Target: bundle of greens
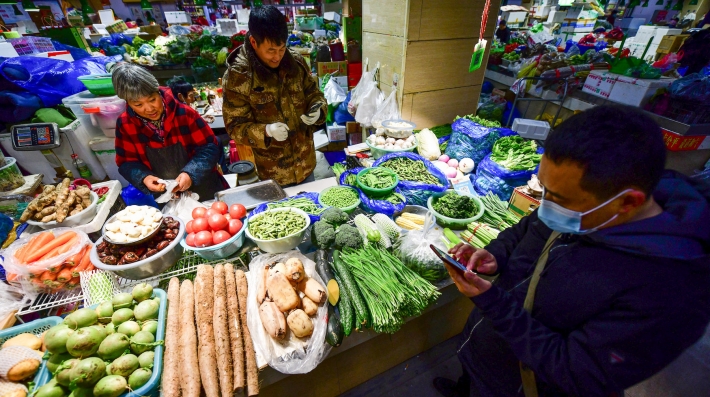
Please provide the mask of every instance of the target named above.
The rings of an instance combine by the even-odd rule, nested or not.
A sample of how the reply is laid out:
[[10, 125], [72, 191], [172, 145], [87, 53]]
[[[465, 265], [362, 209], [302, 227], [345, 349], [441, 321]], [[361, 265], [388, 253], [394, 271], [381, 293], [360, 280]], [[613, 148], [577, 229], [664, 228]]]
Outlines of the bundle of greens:
[[400, 329], [407, 317], [419, 315], [427, 306], [435, 301], [440, 294], [435, 287], [408, 268], [395, 256], [385, 250], [378, 249], [370, 246], [359, 249], [344, 248], [342, 252], [336, 251], [333, 256], [336, 277], [342, 279], [340, 305], [344, 303], [352, 305], [352, 309], [340, 308], [341, 313], [350, 312], [354, 316], [341, 316], [344, 328], [361, 328], [365, 326], [372, 328], [375, 332], [393, 333]]
[[479, 221], [499, 230], [503, 230], [518, 223], [520, 219], [507, 209], [507, 203], [499, 199], [498, 196], [489, 191], [486, 195], [481, 197], [485, 209], [483, 214]]
[[445, 217], [456, 219], [465, 219], [473, 217], [477, 213], [478, 209], [474, 200], [470, 196], [460, 195], [456, 192], [450, 191], [442, 197], [435, 200], [432, 205], [434, 210]]
[[473, 222], [468, 225], [466, 230], [461, 233], [461, 239], [467, 242], [477, 248], [483, 248], [498, 236], [499, 232], [488, 225], [483, 223]]
[[500, 139], [493, 145], [491, 156], [491, 160], [505, 168], [512, 171], [523, 170], [534, 170], [541, 160], [542, 155], [537, 153], [537, 146], [534, 141], [524, 139], [519, 136], [508, 136]]
[[501, 127], [501, 126], [500, 122], [496, 121], [492, 121], [470, 114], [472, 115], [468, 115], [461, 117], [458, 116], [454, 119], [457, 120], [461, 118], [467, 119], [485, 127], [492, 128], [497, 128]]

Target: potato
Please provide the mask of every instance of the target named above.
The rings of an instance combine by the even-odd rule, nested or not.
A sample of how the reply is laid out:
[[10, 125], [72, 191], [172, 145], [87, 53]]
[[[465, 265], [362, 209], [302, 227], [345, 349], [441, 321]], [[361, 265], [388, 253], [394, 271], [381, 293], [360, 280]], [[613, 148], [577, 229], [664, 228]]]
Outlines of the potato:
[[303, 310], [308, 316], [312, 316], [316, 314], [319, 306], [306, 296], [302, 298], [302, 306]]
[[316, 303], [322, 302], [326, 299], [327, 295], [325, 290], [315, 279], [311, 278], [307, 278], [302, 281], [298, 284], [298, 290], [302, 292], [311, 300]]
[[268, 295], [278, 307], [279, 311], [286, 312], [295, 308], [299, 305], [300, 301], [298, 295], [287, 279], [285, 273], [277, 272], [270, 275], [267, 280], [267, 287]]
[[42, 340], [34, 335], [29, 333], [24, 333], [16, 336], [7, 340], [3, 343], [2, 348], [13, 346], [24, 346], [29, 348], [33, 350], [39, 350], [42, 345]]
[[286, 275], [288, 280], [293, 283], [298, 283], [304, 279], [306, 275], [302, 262], [297, 258], [291, 258], [287, 260], [285, 265], [286, 269]]
[[281, 313], [274, 302], [265, 302], [260, 306], [259, 313], [262, 324], [269, 335], [273, 338], [281, 340], [286, 336], [286, 320], [282, 312]]
[[7, 379], [14, 382], [18, 382], [28, 378], [34, 376], [39, 368], [41, 361], [36, 359], [26, 359], [16, 364], [8, 371], [7, 375]]
[[4, 381], [5, 380], [0, 380], [0, 397], [27, 397], [27, 389], [24, 385], [16, 383]]
[[291, 312], [288, 316], [287, 321], [288, 325], [295, 336], [300, 338], [310, 336], [313, 332], [313, 323], [306, 313], [302, 309], [298, 309]]

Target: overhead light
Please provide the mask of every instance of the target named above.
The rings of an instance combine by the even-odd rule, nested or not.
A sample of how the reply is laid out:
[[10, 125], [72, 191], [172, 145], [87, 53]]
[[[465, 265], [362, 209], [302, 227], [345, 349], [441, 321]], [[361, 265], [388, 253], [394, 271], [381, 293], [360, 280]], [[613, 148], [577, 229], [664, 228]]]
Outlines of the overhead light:
[[26, 12], [38, 12], [39, 10], [39, 8], [31, 1], [33, 0], [23, 0], [22, 2], [22, 6]]
[[17, 1], [15, 0], [0, 0], [0, 4], [13, 4], [13, 5], [17, 3]]
[[141, 9], [146, 10], [151, 10], [154, 8], [148, 0], [141, 0], [140, 3]]

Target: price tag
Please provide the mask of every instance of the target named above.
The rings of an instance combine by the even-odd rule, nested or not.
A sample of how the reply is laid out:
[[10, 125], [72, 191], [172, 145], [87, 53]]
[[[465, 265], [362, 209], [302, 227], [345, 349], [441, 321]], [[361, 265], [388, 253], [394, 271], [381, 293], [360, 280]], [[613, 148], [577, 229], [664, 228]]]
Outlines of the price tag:
[[453, 183], [453, 187], [455, 191], [462, 194], [471, 195], [477, 195], [471, 182], [469, 178], [465, 177], [464, 179], [458, 180]]

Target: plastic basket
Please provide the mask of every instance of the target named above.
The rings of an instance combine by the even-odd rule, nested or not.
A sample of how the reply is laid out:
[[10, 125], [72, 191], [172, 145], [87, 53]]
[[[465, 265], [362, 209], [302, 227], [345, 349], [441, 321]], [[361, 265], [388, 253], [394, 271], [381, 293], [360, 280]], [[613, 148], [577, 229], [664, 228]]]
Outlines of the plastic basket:
[[78, 77], [78, 80], [80, 80], [92, 94], [99, 96], [111, 96], [115, 95], [115, 90], [112, 81], [112, 74], [102, 74], [100, 75], [91, 75]]
[[20, 38], [7, 40], [7, 42], [11, 43], [18, 55], [28, 55], [45, 52], [55, 51], [55, 49], [50, 38], [45, 37], [25, 36]]
[[372, 155], [374, 159], [378, 159], [383, 156], [387, 154], [401, 152], [412, 152], [416, 150], [418, 145], [415, 139], [415, 143], [412, 147], [404, 149], [385, 149], [376, 147], [371, 145], [369, 141], [366, 141], [367, 146], [369, 147]]
[[[58, 324], [62, 323], [63, 319], [61, 317], [54, 316], [36, 320], [28, 323], [17, 325], [8, 329], [0, 331], [0, 346], [7, 340], [22, 333], [29, 333], [41, 338], [41, 334]], [[46, 368], [46, 360], [43, 360], [33, 380], [36, 385], [43, 384], [49, 381], [49, 372]]]
[[243, 245], [245, 237], [244, 232], [248, 225], [248, 219], [244, 217], [242, 229], [229, 239], [219, 244], [207, 247], [200, 248], [196, 247], [192, 247], [186, 244], [186, 236], [179, 242], [185, 250], [193, 251], [199, 256], [208, 260], [217, 260], [227, 258], [239, 250]]
[[[474, 199], [479, 211], [472, 217], [464, 219], [456, 219], [444, 216], [436, 211], [433, 207], [434, 202], [444, 195], [428, 197], [427, 205], [428, 210], [431, 211], [440, 226], [456, 230], [464, 230], [468, 224], [479, 219], [483, 214], [485, 210], [485, 207], [480, 197], [474, 194], [464, 194]], [[451, 188], [444, 193], [455, 192]], [[459, 194], [463, 193], [457, 192]]]
[[369, 196], [377, 197], [386, 195], [392, 192], [397, 186], [399, 182], [399, 178], [397, 174], [393, 171], [388, 168], [382, 167], [381, 170], [384, 170], [395, 178], [395, 182], [392, 186], [385, 188], [374, 188], [366, 186], [362, 182], [362, 178], [368, 173], [372, 171], [376, 167], [369, 167], [371, 168], [366, 168], [361, 171], [357, 173], [356, 179], [358, 187], [362, 190]]
[[330, 207], [330, 205], [324, 204], [321, 199], [325, 193], [333, 189], [350, 189], [356, 193], [357, 201], [353, 205], [346, 207], [341, 207], [340, 209], [349, 214], [350, 214], [360, 205], [361, 201], [358, 193], [356, 189], [348, 186], [333, 186], [325, 189], [319, 194], [318, 199], [319, 204], [325, 207]]
[[[159, 396], [159, 389], [162, 372], [163, 362], [163, 356], [164, 346], [159, 344], [154, 351], [155, 355], [152, 371], [152, 375], [148, 382], [138, 389], [121, 394], [121, 397], [138, 397]], [[167, 293], [161, 289], [153, 289], [154, 295], [160, 299], [159, 309], [158, 324], [156, 335], [156, 341], [164, 340], [165, 336], [165, 327], [167, 312]], [[51, 380], [51, 375], [43, 362], [38, 375], [41, 381], [34, 379], [38, 388]], [[59, 319], [59, 322], [63, 321], [60, 317], [50, 317]], [[97, 304], [89, 308], [95, 308]], [[47, 329], [53, 325], [58, 324], [57, 323], [50, 325]], [[44, 320], [39, 320], [32, 323], [34, 323]]]

